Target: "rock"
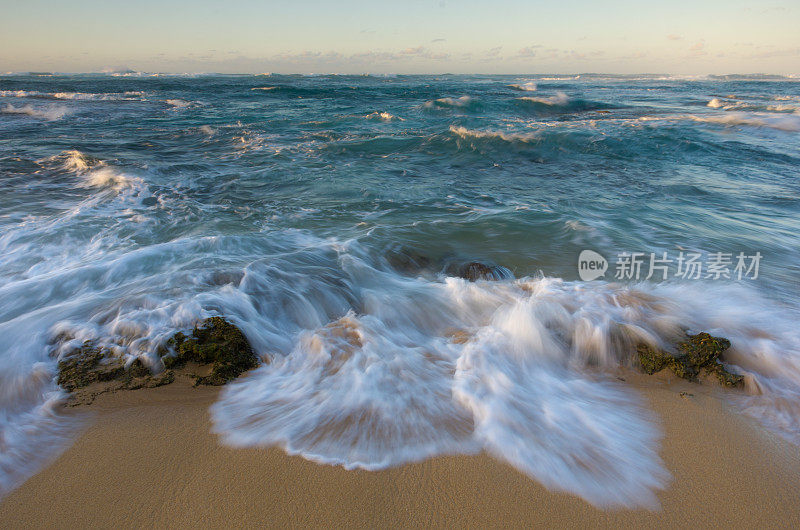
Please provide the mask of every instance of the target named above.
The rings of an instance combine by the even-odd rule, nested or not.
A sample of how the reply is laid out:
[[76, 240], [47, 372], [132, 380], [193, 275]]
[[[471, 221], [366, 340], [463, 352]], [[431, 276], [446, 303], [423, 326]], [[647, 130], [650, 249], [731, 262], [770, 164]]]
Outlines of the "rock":
[[121, 359], [114, 358], [112, 353], [104, 348], [96, 347], [91, 341], [87, 341], [80, 347], [67, 354], [58, 364], [57, 384], [69, 392], [85, 387], [94, 383], [111, 381], [121, 377], [125, 371]]
[[416, 275], [423, 271], [428, 270], [433, 268], [433, 262], [430, 257], [412, 248], [397, 246], [389, 249], [386, 253], [386, 259], [390, 266], [399, 272], [405, 274]]
[[206, 376], [196, 376], [196, 384], [215, 385], [222, 385], [235, 378], [245, 371], [254, 368], [258, 365], [258, 358], [241, 330], [221, 317], [212, 317], [203, 321], [200, 325], [195, 327], [190, 337], [179, 332], [170, 339], [169, 344], [175, 349], [175, 354], [162, 357], [165, 368], [183, 367], [187, 362], [212, 365], [211, 373]]
[[447, 274], [452, 275], [474, 282], [480, 280], [486, 280], [495, 281], [513, 278], [513, 275], [509, 269], [499, 266], [491, 266], [477, 261], [473, 261], [461, 265], [455, 264], [451, 264], [445, 269]]
[[176, 377], [174, 368], [182, 367], [188, 362], [203, 364], [212, 364], [210, 374], [206, 376], [193, 376], [196, 384], [221, 385], [258, 364], [258, 359], [241, 331], [221, 317], [213, 317], [202, 322], [189, 337], [179, 332], [168, 342], [176, 351], [177, 355], [170, 355], [168, 349], [162, 347], [163, 359], [166, 370], [155, 376], [141, 359], [136, 359], [126, 367], [124, 360], [107, 348], [101, 347], [89, 340], [59, 360], [57, 382], [62, 388], [71, 393], [70, 405], [90, 404], [99, 394], [121, 390], [130, 390], [159, 387], [174, 382]]
[[698, 375], [702, 373], [714, 376], [724, 386], [738, 387], [743, 385], [743, 378], [726, 370], [719, 360], [724, 351], [730, 347], [730, 342], [726, 339], [712, 336], [707, 333], [700, 333], [696, 335], [686, 335], [686, 340], [679, 342], [676, 346], [677, 351], [669, 352], [654, 348], [646, 344], [640, 344], [637, 348], [638, 359], [644, 372], [651, 375], [666, 367], [671, 369], [678, 377], [693, 381], [697, 380]]
[[68, 404], [72, 406], [90, 404], [98, 395], [119, 390], [130, 390], [161, 386], [173, 382], [175, 377], [171, 369], [154, 376], [150, 370], [140, 359], [136, 359], [127, 368], [123, 359], [106, 348], [96, 346], [93, 342], [87, 341], [81, 347], [74, 349], [58, 362], [57, 384], [71, 394]]

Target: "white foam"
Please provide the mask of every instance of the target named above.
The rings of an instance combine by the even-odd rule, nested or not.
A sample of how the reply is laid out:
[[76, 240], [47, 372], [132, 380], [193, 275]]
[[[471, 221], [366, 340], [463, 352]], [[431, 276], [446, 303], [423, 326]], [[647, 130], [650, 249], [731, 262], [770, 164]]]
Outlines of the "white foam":
[[508, 85], [512, 88], [522, 91], [537, 91], [537, 86], [535, 82], [528, 82], [521, 84], [514, 84]]
[[175, 109], [179, 109], [186, 108], [191, 106], [191, 102], [181, 99], [168, 99], [164, 101]]
[[[442, 283], [383, 277], [366, 288], [364, 314], [350, 313], [335, 322], [301, 334], [291, 351], [224, 390], [220, 402], [211, 408], [216, 430], [233, 446], [276, 445], [315, 461], [371, 470], [444, 453], [475, 451], [479, 446], [506, 460], [550, 488], [574, 493], [599, 506], [655, 506], [655, 493], [668, 479], [658, 456], [658, 430], [642, 401], [633, 393], [603, 374], [602, 369], [633, 364], [634, 345], [642, 341], [663, 345], [681, 335], [683, 329], [711, 331], [730, 338], [735, 346], [727, 357], [749, 375], [763, 394], [746, 397], [745, 412], [763, 414], [765, 409], [777, 411], [768, 421], [772, 427], [796, 432], [800, 418], [800, 402], [790, 397], [800, 386], [800, 358], [791, 324], [782, 330], [768, 321], [787, 322], [787, 317], [776, 318], [769, 304], [739, 287], [661, 285], [634, 287], [597, 283], [589, 285], [545, 278], [493, 283], [449, 279]], [[776, 333], [769, 341], [763, 338], [765, 326]], [[752, 307], [766, 309], [754, 322]]]
[[527, 143], [532, 142], [536, 142], [540, 140], [538, 132], [514, 132], [492, 131], [482, 131], [469, 129], [465, 127], [451, 125], [449, 130], [454, 134], [464, 139], [499, 139], [508, 142], [522, 142]]
[[564, 106], [568, 104], [569, 98], [566, 94], [562, 92], [558, 92], [556, 95], [548, 97], [522, 97], [517, 99], [525, 101], [542, 104], [550, 106]]
[[35, 107], [28, 105], [17, 107], [8, 103], [7, 105], [3, 107], [2, 112], [8, 114], [19, 114], [50, 121], [58, 120], [68, 114], [69, 110], [65, 107], [61, 106]]
[[403, 118], [398, 117], [387, 112], [379, 112], [375, 111], [365, 116], [366, 119], [387, 122], [393, 121], [395, 120], [404, 121]]
[[103, 167], [87, 172], [83, 176], [85, 184], [90, 187], [119, 189], [124, 187], [131, 186], [136, 179], [119, 172], [116, 169], [108, 167]]
[[448, 97], [436, 99], [436, 100], [426, 102], [424, 106], [429, 108], [438, 107], [456, 107], [458, 108], [470, 106], [474, 100], [471, 96], [466, 95], [456, 98]]
[[689, 118], [698, 122], [711, 123], [729, 126], [747, 126], [774, 129], [789, 132], [800, 132], [800, 115], [771, 115], [763, 113], [730, 112], [723, 115], [693, 115]]
[[128, 91], [121, 93], [93, 93], [71, 92], [47, 92], [18, 90], [14, 91], [10, 90], [0, 91], [0, 97], [35, 98], [66, 100], [99, 101], [115, 101], [134, 100], [141, 99], [145, 94], [140, 91]]
[[[628, 286], [534, 278], [494, 282], [398, 276], [353, 241], [321, 240], [299, 230], [250, 235], [181, 238], [142, 248], [130, 247], [126, 240], [103, 230], [86, 245], [55, 236], [44, 243], [30, 236], [43, 230], [60, 236], [87, 219], [101, 226], [129, 217], [128, 206], [139, 203], [143, 187], [134, 181], [121, 194], [97, 194], [55, 221], [48, 217], [0, 234], [4, 280], [0, 285], [0, 379], [19, 382], [0, 386], [0, 410], [34, 411], [48, 402], [54, 361], [47, 353], [62, 354], [86, 340], [95, 340], [125, 358], [142, 357], [151, 363], [174, 330], [190, 328], [198, 319], [220, 313], [241, 327], [260, 356], [271, 361], [226, 387], [212, 410], [215, 431], [235, 446], [277, 446], [315, 461], [353, 468], [378, 469], [441, 454], [488, 451], [552, 489], [573, 493], [599, 506], [655, 506], [655, 494], [669, 478], [658, 456], [660, 432], [643, 399], [612, 376], [620, 365], [633, 367], [636, 343], [666, 344], [682, 334], [684, 328], [728, 337], [734, 346], [725, 356], [733, 369], [749, 375], [751, 392], [736, 406], [790, 437], [800, 438], [800, 339], [796, 312], [764, 299], [746, 286], [696, 283]], [[15, 434], [15, 448], [32, 447], [37, 431], [23, 427], [22, 416], [9, 414], [5, 429]], [[22, 452], [0, 472], [20, 477], [33, 471]], [[87, 164], [89, 173], [111, 167]], [[32, 424], [47, 424], [36, 411]], [[44, 448], [37, 455], [42, 458], [53, 454]], [[42, 257], [32, 266], [30, 256]]]

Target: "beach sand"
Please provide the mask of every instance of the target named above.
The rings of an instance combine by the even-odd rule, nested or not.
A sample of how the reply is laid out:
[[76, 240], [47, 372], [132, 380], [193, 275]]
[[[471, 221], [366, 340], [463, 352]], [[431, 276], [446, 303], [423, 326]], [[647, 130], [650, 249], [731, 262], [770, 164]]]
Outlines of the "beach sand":
[[734, 413], [718, 396], [723, 390], [711, 386], [625, 374], [629, 383], [638, 388], [661, 420], [664, 436], [661, 454], [674, 479], [659, 495], [660, 510], [601, 510], [572, 495], [552, 492], [508, 465], [487, 455], [442, 457], [379, 472], [348, 471], [340, 467], [318, 465], [275, 449], [234, 449], [222, 446], [210, 431], [209, 406], [215, 401], [219, 388], [192, 388], [181, 381], [161, 388], [103, 394], [92, 405], [74, 408], [70, 413], [87, 415], [87, 426], [75, 443], [50, 465], [0, 502], [0, 526], [5, 528], [40, 527], [154, 527], [324, 526], [452, 526], [487, 527], [522, 525], [627, 527], [660, 525], [665, 527], [712, 526], [800, 527], [800, 454], [795, 446], [760, 429], [755, 423]]

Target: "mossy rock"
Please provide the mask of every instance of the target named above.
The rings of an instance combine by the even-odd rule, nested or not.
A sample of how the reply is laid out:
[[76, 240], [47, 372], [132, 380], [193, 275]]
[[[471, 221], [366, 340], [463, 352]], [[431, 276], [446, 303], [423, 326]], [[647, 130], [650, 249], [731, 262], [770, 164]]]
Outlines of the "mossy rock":
[[677, 343], [675, 352], [664, 351], [641, 343], [637, 348], [639, 362], [644, 372], [651, 375], [660, 371], [665, 368], [669, 368], [679, 377], [692, 381], [697, 380], [698, 375], [703, 373], [715, 376], [722, 386], [738, 387], [743, 385], [743, 380], [741, 376], [727, 371], [721, 363], [721, 357], [724, 351], [730, 347], [730, 342], [726, 338], [714, 337], [707, 333], [700, 333], [696, 335], [686, 335], [686, 340]]
[[58, 364], [57, 384], [66, 390], [70, 392], [94, 383], [113, 380], [121, 376], [124, 371], [124, 366], [121, 362], [114, 360], [109, 361], [110, 353], [106, 349], [94, 346], [91, 341], [87, 341], [80, 347], [67, 354]]
[[473, 282], [480, 280], [497, 281], [514, 278], [510, 270], [504, 267], [495, 265], [489, 265], [475, 261], [464, 263], [450, 263], [445, 269], [445, 273], [452, 276], [456, 276], [467, 280]]
[[204, 364], [213, 364], [211, 374], [196, 378], [196, 384], [213, 385], [222, 385], [258, 365], [258, 358], [241, 330], [221, 317], [212, 317], [205, 320], [193, 329], [191, 337], [179, 332], [169, 340], [169, 344], [175, 351], [175, 355], [161, 357], [167, 369], [182, 366], [189, 362]]
[[70, 393], [97, 383], [114, 383], [114, 388], [126, 388], [130, 389], [159, 386], [170, 383], [174, 380], [174, 375], [170, 372], [153, 376], [149, 368], [140, 360], [136, 359], [126, 368], [124, 361], [106, 348], [96, 346], [93, 342], [88, 341], [72, 351], [59, 361], [58, 366], [57, 384]]

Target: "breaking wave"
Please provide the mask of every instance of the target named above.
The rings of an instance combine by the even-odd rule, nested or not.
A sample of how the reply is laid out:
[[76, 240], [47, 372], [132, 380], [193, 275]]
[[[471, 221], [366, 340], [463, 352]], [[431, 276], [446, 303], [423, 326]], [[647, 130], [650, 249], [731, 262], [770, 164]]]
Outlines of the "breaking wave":
[[0, 97], [34, 98], [64, 100], [99, 101], [114, 101], [141, 100], [145, 93], [141, 91], [128, 91], [121, 93], [93, 93], [71, 92], [48, 92], [17, 90], [1, 90]]
[[525, 91], [537, 91], [537, 86], [535, 82], [529, 82], [522, 84], [512, 84], [508, 86], [514, 90]]
[[722, 115], [703, 115], [701, 116], [693, 115], [689, 118], [697, 122], [710, 123], [731, 126], [745, 126], [767, 128], [790, 132], [800, 132], [800, 115], [778, 115], [762, 113], [753, 113], [732, 112]]
[[398, 121], [404, 121], [404, 119], [387, 112], [377, 112], [377, 111], [369, 114], [364, 117], [369, 120], [388, 122], [397, 120]]
[[424, 107], [432, 109], [437, 108], [464, 108], [462, 109], [474, 108], [477, 104], [477, 100], [470, 96], [466, 95], [455, 98], [449, 97], [436, 99], [425, 103]]
[[63, 106], [41, 107], [34, 107], [30, 105], [26, 105], [18, 107], [7, 103], [2, 109], [2, 113], [24, 115], [48, 121], [53, 121], [58, 120], [69, 114], [69, 109]]
[[551, 106], [565, 106], [569, 103], [570, 99], [566, 94], [562, 92], [558, 92], [556, 95], [548, 97], [524, 97], [518, 98], [519, 100], [536, 104]]

